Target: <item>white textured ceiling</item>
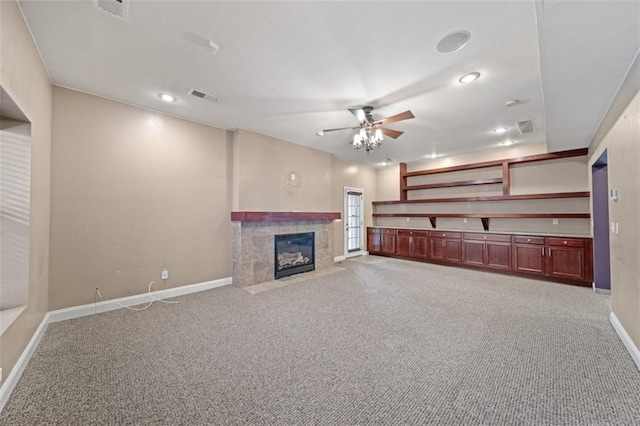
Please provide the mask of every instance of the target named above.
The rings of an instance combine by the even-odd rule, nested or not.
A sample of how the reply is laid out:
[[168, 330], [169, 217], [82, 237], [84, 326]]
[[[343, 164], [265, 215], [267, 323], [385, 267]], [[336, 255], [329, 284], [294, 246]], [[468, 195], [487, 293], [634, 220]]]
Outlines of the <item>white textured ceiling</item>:
[[[638, 1], [576, 2], [493, 1], [359, 2], [130, 1], [126, 20], [112, 15], [87, 0], [74, 2], [21, 0], [20, 4], [53, 83], [226, 129], [242, 128], [330, 152], [342, 160], [374, 165], [386, 158], [408, 162], [420, 160], [429, 154], [451, 155], [493, 149], [506, 139], [527, 143], [547, 141], [550, 151], [587, 147], [640, 45]], [[320, 137], [315, 134], [320, 129], [358, 125], [347, 109], [372, 104], [376, 119], [411, 109], [417, 118], [388, 126], [406, 132], [397, 140], [386, 139], [382, 147], [368, 155], [349, 146], [353, 131], [335, 132]], [[434, 48], [441, 38], [461, 28], [471, 33], [470, 42], [458, 52], [441, 54]], [[211, 103], [186, 95], [193, 88], [221, 97], [221, 103]], [[532, 119], [537, 132], [524, 136], [517, 131], [516, 121]], [[461, 86], [457, 78], [473, 70], [481, 73], [480, 80]], [[179, 100], [171, 105], [159, 100], [158, 92], [174, 94]], [[206, 46], [209, 39], [221, 46], [216, 56]], [[510, 128], [505, 135], [495, 135], [491, 129], [502, 126]], [[512, 107], [503, 106], [511, 98], [522, 102]], [[589, 70], [576, 78], [575, 69]]]

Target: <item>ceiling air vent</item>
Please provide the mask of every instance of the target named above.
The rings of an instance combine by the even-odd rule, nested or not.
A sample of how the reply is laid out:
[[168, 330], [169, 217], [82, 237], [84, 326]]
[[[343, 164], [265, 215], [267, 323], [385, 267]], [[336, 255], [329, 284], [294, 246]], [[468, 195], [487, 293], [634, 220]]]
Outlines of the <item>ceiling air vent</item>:
[[221, 99], [220, 97], [213, 95], [211, 95], [195, 89], [191, 89], [188, 93], [188, 94], [198, 98], [206, 100], [214, 103], [218, 103]]
[[128, 6], [129, 0], [92, 0], [93, 4], [101, 9], [110, 13], [114, 15], [125, 19], [127, 18]]
[[516, 123], [521, 134], [532, 133], [535, 131], [534, 129], [532, 120], [523, 120]]

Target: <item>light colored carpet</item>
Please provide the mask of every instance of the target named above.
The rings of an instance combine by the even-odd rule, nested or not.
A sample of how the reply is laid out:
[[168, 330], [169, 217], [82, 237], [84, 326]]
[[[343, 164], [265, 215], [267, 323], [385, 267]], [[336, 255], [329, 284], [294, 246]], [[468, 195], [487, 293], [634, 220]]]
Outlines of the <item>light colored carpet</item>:
[[259, 294], [250, 294], [239, 288], [229, 286], [180, 298], [180, 305], [155, 304], [144, 312], [119, 310], [50, 325], [0, 417], [1, 425], [117, 425], [121, 424], [214, 425], [350, 424], [625, 425], [640, 424], [640, 373], [608, 322], [608, 297], [584, 288], [400, 260], [369, 257], [342, 262], [346, 270]]

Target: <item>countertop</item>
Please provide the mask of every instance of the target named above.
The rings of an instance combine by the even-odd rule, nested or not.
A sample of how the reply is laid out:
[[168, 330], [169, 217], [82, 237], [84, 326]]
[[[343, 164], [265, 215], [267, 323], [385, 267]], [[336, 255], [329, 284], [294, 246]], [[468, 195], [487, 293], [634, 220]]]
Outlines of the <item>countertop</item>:
[[473, 230], [465, 229], [467, 230], [453, 229], [437, 229], [415, 228], [409, 227], [387, 226], [372, 226], [372, 228], [391, 229], [396, 229], [420, 231], [450, 232], [452, 232], [482, 234], [490, 234], [513, 235], [536, 236], [570, 238], [592, 238], [591, 235], [568, 234], [564, 233], [547, 233], [525, 232], [518, 232], [496, 231]]

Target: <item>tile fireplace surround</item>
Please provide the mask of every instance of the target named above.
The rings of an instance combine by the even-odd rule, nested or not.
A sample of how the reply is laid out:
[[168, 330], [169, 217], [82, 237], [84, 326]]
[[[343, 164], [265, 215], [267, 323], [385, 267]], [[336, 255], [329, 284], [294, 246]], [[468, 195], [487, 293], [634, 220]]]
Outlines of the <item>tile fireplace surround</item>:
[[341, 217], [341, 213], [323, 212], [266, 212], [239, 211], [230, 213], [233, 224], [233, 285], [244, 287], [274, 280], [274, 235], [308, 232], [315, 232], [315, 265], [316, 271], [333, 266], [333, 234], [332, 225], [333, 221]]

